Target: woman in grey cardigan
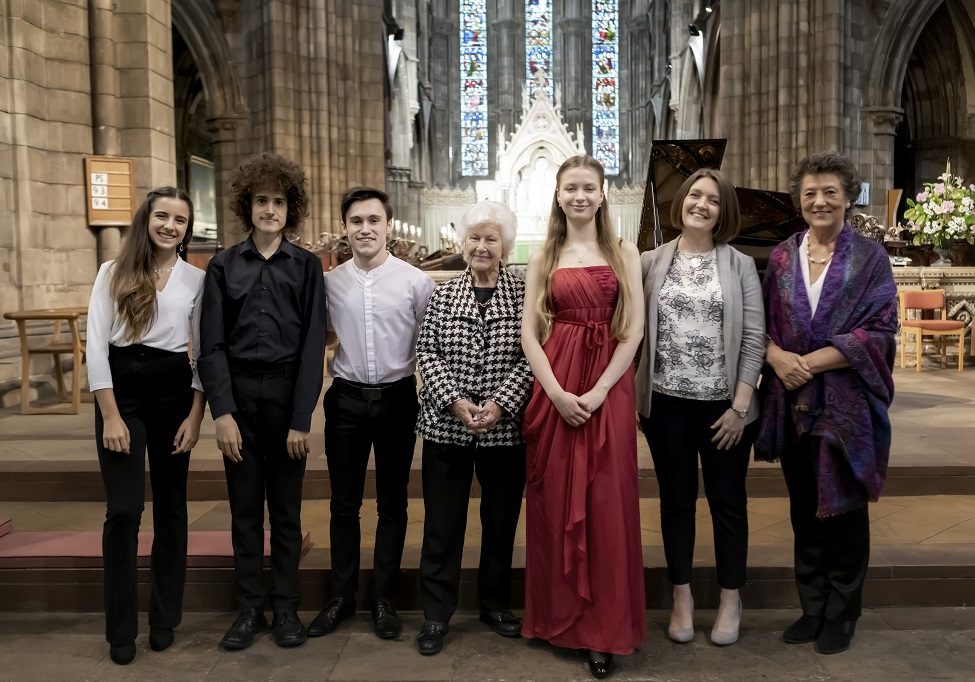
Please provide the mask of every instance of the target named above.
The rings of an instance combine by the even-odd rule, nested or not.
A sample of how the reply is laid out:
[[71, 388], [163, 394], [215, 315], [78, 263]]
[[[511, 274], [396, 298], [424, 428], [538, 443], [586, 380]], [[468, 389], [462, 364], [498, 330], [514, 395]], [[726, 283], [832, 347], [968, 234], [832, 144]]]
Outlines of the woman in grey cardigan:
[[734, 188], [717, 170], [700, 169], [682, 185], [672, 204], [672, 223], [682, 230], [679, 238], [642, 255], [647, 322], [637, 378], [637, 405], [643, 431], [650, 447], [660, 491], [661, 525], [669, 577], [673, 585], [673, 608], [667, 633], [676, 643], [693, 640], [693, 600], [690, 583], [695, 536], [695, 516], [698, 491], [698, 456], [713, 523], [717, 576], [721, 591], [720, 604], [710, 638], [717, 646], [737, 642], [742, 609], [738, 589], [745, 581], [748, 533], [745, 480], [758, 411], [754, 390], [762, 367], [764, 352], [764, 314], [760, 285], [754, 261], [726, 244], [739, 232], [740, 213]]
[[416, 641], [420, 654], [433, 655], [441, 652], [449, 621], [457, 606], [461, 564], [472, 479], [475, 472], [480, 483], [481, 553], [478, 575], [479, 618], [501, 636], [518, 637], [522, 623], [510, 612], [511, 564], [515, 534], [524, 492], [526, 468], [521, 416], [532, 387], [532, 373], [521, 349], [520, 334], [525, 282], [509, 273], [503, 263], [515, 242], [516, 217], [508, 207], [495, 201], [480, 201], [467, 211], [457, 230], [468, 269], [439, 286], [430, 299], [418, 338], [417, 359], [423, 382], [417, 432], [423, 439], [422, 475], [425, 516], [420, 569], [420, 589], [425, 621]]

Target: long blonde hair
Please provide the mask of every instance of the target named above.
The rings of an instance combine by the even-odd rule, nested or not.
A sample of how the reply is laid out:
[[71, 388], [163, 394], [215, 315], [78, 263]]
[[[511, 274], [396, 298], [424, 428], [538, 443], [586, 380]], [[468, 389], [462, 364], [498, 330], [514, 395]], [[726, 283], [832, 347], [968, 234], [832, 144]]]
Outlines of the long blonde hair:
[[185, 259], [187, 246], [192, 238], [192, 231], [194, 216], [193, 204], [189, 196], [179, 188], [166, 186], [150, 191], [135, 214], [119, 254], [112, 267], [111, 294], [116, 302], [118, 314], [125, 324], [128, 340], [133, 343], [139, 343], [156, 318], [157, 310], [155, 279], [152, 260], [153, 246], [148, 233], [149, 222], [155, 200], [162, 197], [178, 199], [186, 203], [188, 210], [188, 223], [181, 245], [179, 256]]
[[[539, 295], [535, 305], [536, 323], [540, 342], [544, 343], [550, 335], [554, 318], [551, 290], [553, 274], [557, 267], [559, 256], [565, 244], [567, 235], [567, 217], [558, 201], [558, 192], [563, 172], [575, 168], [590, 168], [598, 174], [600, 188], [604, 185], [605, 173], [602, 164], [593, 157], [586, 155], [577, 155], [569, 158], [559, 167], [556, 178], [556, 188], [552, 203], [546, 238], [541, 254], [539, 273]], [[598, 208], [595, 217], [597, 246], [617, 277], [619, 292], [611, 325], [611, 334], [616, 340], [623, 341], [630, 322], [632, 301], [630, 288], [626, 275], [622, 250], [609, 220], [608, 200], [604, 192], [604, 199]]]

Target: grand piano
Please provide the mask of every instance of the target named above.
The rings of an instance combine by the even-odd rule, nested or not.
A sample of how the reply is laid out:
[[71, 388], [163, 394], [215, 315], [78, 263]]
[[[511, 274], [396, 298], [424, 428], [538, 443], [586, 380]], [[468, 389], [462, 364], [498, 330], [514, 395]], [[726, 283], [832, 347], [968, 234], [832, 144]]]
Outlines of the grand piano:
[[[670, 221], [671, 207], [675, 194], [686, 179], [700, 168], [720, 169], [727, 142], [724, 138], [696, 140], [665, 140], [652, 142], [638, 241], [640, 251], [649, 250], [677, 237], [681, 233]], [[741, 229], [739, 235], [730, 243], [736, 248], [754, 258], [760, 274], [764, 274], [771, 250], [790, 235], [805, 229], [806, 225], [788, 193], [766, 190], [735, 187], [741, 211]]]

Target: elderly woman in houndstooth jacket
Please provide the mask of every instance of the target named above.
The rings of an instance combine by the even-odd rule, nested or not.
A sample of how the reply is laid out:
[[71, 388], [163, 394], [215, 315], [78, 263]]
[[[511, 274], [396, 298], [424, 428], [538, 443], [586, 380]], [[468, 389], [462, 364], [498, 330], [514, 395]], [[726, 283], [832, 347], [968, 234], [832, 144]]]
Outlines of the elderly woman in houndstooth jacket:
[[421, 598], [426, 619], [416, 641], [421, 655], [438, 654], [457, 605], [461, 563], [472, 478], [475, 471], [481, 488], [480, 512], [482, 536], [478, 581], [480, 619], [501, 636], [518, 637], [521, 623], [510, 611], [512, 550], [525, 484], [525, 447], [521, 432], [521, 415], [532, 386], [531, 371], [521, 349], [520, 332], [525, 283], [507, 271], [503, 263], [515, 240], [516, 219], [509, 207], [489, 200], [476, 203], [465, 215], [458, 229], [467, 271], [439, 286], [430, 299], [417, 342], [417, 359], [423, 382], [417, 432], [423, 439], [422, 470], [425, 516], [421, 563]]

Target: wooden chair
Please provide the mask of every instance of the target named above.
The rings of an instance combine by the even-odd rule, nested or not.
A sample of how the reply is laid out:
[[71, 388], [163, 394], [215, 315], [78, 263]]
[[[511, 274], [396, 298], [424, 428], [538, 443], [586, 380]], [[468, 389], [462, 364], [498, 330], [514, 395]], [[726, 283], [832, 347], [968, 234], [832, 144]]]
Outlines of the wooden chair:
[[[77, 414], [80, 410], [82, 375], [82, 359], [85, 348], [79, 329], [78, 319], [87, 314], [87, 307], [73, 307], [69, 308], [17, 311], [4, 314], [5, 318], [16, 322], [21, 345], [21, 395], [20, 414]], [[31, 358], [36, 355], [51, 355], [53, 362], [53, 368], [61, 404], [48, 407], [36, 407], [30, 404], [30, 378]], [[47, 343], [31, 344], [26, 324], [39, 320], [51, 321], [53, 325], [51, 340]], [[71, 393], [69, 397], [66, 388], [61, 363], [61, 355], [71, 355], [73, 360]], [[62, 339], [62, 326], [66, 322], [70, 338]]]
[[[915, 344], [916, 364], [916, 371], [921, 372], [921, 361], [925, 336], [929, 338], [939, 348], [943, 367], [947, 367], [947, 355], [948, 337], [958, 336], [958, 371], [964, 371], [966, 329], [964, 321], [947, 319], [946, 298], [944, 289], [904, 290], [898, 292], [900, 325], [900, 367], [905, 368], [905, 357], [906, 335], [913, 335]], [[918, 319], [925, 311], [931, 311], [934, 315], [933, 319]], [[915, 311], [917, 317], [908, 319], [908, 311]]]

